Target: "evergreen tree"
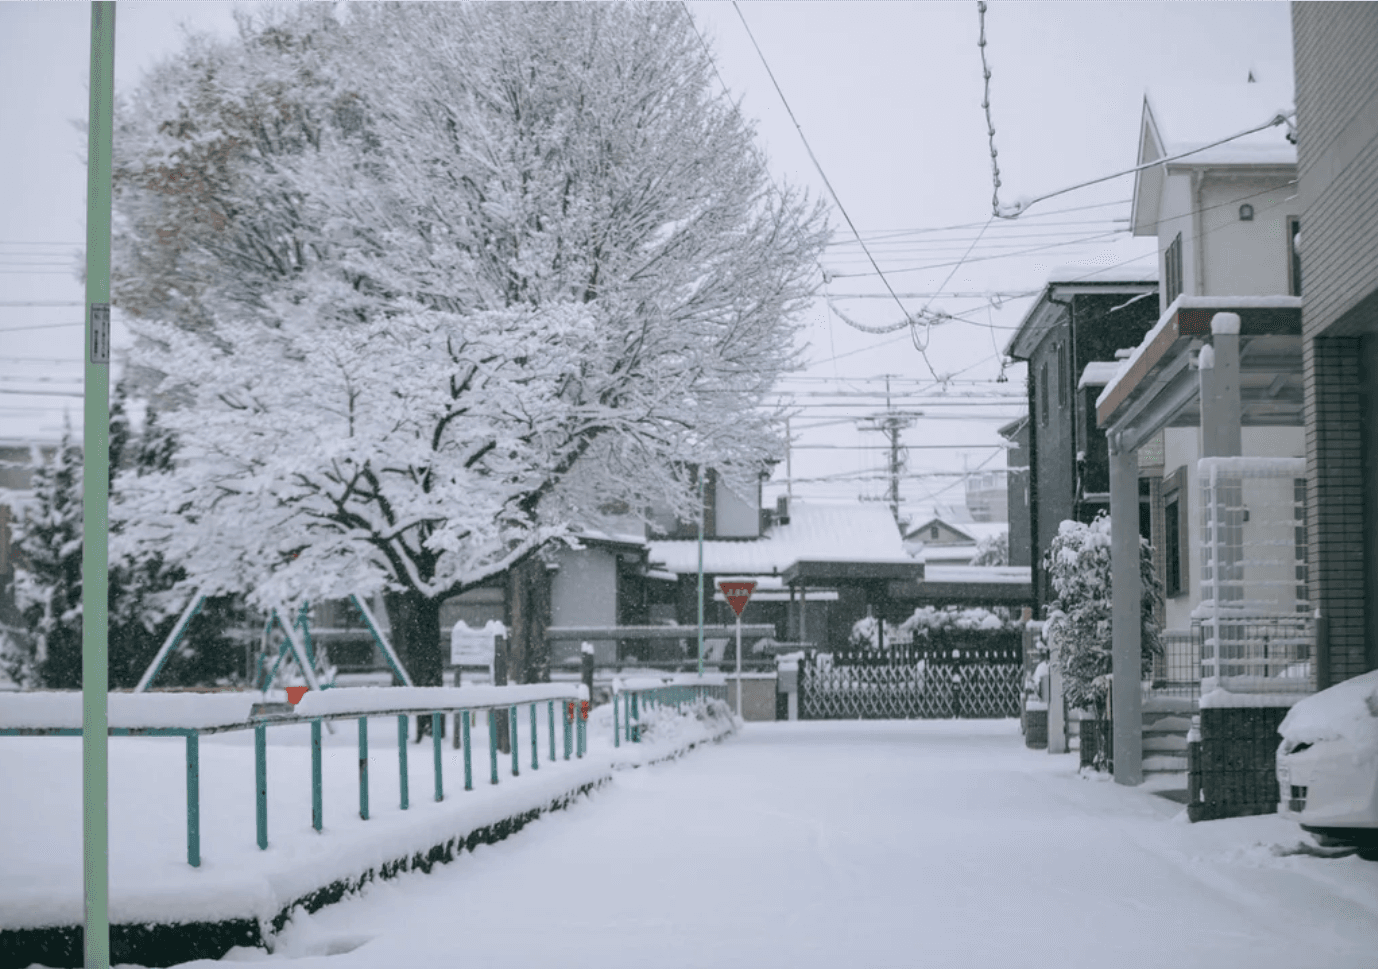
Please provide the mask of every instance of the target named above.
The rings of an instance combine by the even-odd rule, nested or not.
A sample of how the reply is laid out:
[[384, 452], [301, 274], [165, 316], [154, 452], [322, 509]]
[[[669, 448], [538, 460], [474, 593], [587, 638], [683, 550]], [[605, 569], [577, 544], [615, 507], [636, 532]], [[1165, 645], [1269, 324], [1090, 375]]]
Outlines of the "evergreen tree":
[[28, 635], [11, 637], [9, 673], [19, 684], [57, 689], [80, 689], [82, 674], [82, 454], [73, 442], [69, 420], [53, 457], [36, 470], [33, 480], [34, 503], [14, 529], [19, 559], [15, 576], [16, 600]]

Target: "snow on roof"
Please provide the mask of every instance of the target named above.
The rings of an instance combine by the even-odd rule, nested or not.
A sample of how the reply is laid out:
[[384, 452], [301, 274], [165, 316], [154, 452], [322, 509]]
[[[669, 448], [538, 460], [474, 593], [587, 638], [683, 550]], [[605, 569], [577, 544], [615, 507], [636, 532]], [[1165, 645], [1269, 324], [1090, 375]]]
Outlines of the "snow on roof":
[[[1170, 156], [1228, 137], [1248, 128], [1263, 124], [1280, 113], [1291, 113], [1295, 108], [1291, 73], [1280, 69], [1274, 77], [1247, 84], [1244, 78], [1233, 84], [1183, 83], [1167, 82], [1152, 84], [1145, 96], [1166, 152]], [[1279, 125], [1251, 134], [1182, 161], [1186, 163], [1233, 164], [1268, 163], [1296, 164], [1295, 146], [1286, 140], [1287, 126]]]
[[1114, 380], [1122, 369], [1123, 361], [1091, 361], [1085, 368], [1078, 384], [1078, 390], [1089, 386], [1103, 386]]
[[[717, 575], [736, 573], [747, 575], [767, 575], [784, 570], [800, 559], [835, 561], [878, 561], [913, 562], [904, 550], [900, 532], [887, 506], [876, 504], [833, 504], [795, 500], [790, 505], [790, 524], [774, 524], [760, 539], [703, 541], [703, 568], [706, 573]], [[694, 540], [650, 541], [651, 558], [672, 573], [687, 574], [698, 572], [698, 542]]]
[[1179, 310], [1186, 309], [1301, 309], [1302, 297], [1277, 295], [1257, 296], [1193, 296], [1181, 294], [1169, 305], [1153, 328], [1147, 333], [1131, 355], [1123, 362], [1120, 370], [1110, 382], [1106, 384], [1096, 402], [1097, 409], [1103, 405], [1121, 381], [1174, 318]]
[[1341, 739], [1378, 746], [1378, 669], [1352, 678], [1318, 693], [1306, 697], [1294, 704], [1278, 729], [1285, 740], [1294, 743]]
[[1031, 583], [1031, 569], [1028, 567], [934, 566], [925, 569], [924, 582], [1024, 584]]
[[1159, 281], [1155, 273], [1131, 274], [1127, 276], [1123, 271], [1112, 277], [1102, 278], [1092, 278], [1103, 272], [1120, 267], [1108, 265], [1102, 269], [1084, 264], [1064, 264], [1055, 267], [1048, 272], [1047, 282], [1051, 285], [1083, 283], [1090, 283], [1111, 288], [1117, 285], [1132, 286], [1157, 285]]

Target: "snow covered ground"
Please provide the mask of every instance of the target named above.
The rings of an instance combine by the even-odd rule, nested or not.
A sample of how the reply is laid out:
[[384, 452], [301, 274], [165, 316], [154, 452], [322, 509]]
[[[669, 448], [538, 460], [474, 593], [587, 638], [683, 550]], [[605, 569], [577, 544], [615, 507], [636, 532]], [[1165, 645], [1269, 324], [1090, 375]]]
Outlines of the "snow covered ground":
[[[568, 810], [545, 816], [508, 841], [478, 848], [454, 864], [370, 885], [357, 897], [295, 920], [278, 936], [274, 954], [236, 949], [226, 961], [292, 961], [302, 969], [383, 969], [396, 966], [573, 967], [993, 967], [1204, 967], [1370, 969], [1378, 946], [1378, 863], [1286, 853], [1306, 838], [1295, 825], [1271, 816], [1188, 824], [1180, 806], [1145, 791], [1080, 778], [1073, 758], [1025, 749], [1014, 721], [748, 723], [739, 735], [674, 761], [615, 773], [613, 781]], [[326, 823], [347, 828], [345, 805], [337, 803]]]
[[[463, 791], [463, 756], [445, 737], [442, 757], [444, 801], [435, 802], [431, 742], [408, 744], [409, 810], [400, 810], [396, 717], [372, 718], [369, 727], [369, 821], [359, 818], [357, 722], [336, 721], [334, 734], [323, 734], [323, 832], [312, 829], [310, 727], [304, 724], [268, 728], [269, 851], [259, 851], [256, 842], [253, 730], [207, 735], [200, 742], [201, 867], [186, 864], [185, 749], [182, 738], [115, 737], [110, 742], [110, 911], [112, 923], [179, 923], [244, 918], [269, 920], [289, 903], [336, 880], [356, 880], [363, 872], [557, 800], [586, 785], [608, 780], [614, 767], [665, 757], [729, 728], [729, 722], [688, 719], [648, 731], [646, 743], [613, 748], [610, 706], [593, 710], [587, 756], [565, 760], [557, 705], [556, 761], [550, 761], [546, 704], [538, 704], [539, 770], [531, 771], [529, 707], [519, 707], [520, 775], [511, 777], [511, 755], [498, 754], [499, 785], [491, 785], [486, 716], [481, 713], [471, 734], [473, 791]], [[80, 737], [0, 737], [0, 777], [6, 779], [0, 814], [0, 929], [80, 924], [82, 920], [81, 767]], [[654, 710], [642, 722], [655, 723]]]

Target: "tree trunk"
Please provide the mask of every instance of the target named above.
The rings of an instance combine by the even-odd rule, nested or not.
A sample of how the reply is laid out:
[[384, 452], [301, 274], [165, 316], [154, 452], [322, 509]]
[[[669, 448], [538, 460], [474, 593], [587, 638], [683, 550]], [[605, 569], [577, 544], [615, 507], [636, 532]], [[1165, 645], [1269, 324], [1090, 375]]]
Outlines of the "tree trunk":
[[[407, 672], [416, 686], [443, 686], [443, 659], [440, 637], [440, 599], [426, 599], [413, 589], [400, 593], [385, 593], [385, 603], [389, 617], [394, 646]], [[431, 717], [425, 715], [417, 717], [417, 741], [431, 733]], [[442, 717], [442, 735], [444, 730]]]
[[509, 677], [515, 683], [550, 682], [550, 650], [544, 634], [550, 621], [551, 599], [550, 579], [544, 561], [539, 554], [532, 554], [510, 568], [507, 575], [506, 602], [506, 624], [508, 629], [507, 666]]

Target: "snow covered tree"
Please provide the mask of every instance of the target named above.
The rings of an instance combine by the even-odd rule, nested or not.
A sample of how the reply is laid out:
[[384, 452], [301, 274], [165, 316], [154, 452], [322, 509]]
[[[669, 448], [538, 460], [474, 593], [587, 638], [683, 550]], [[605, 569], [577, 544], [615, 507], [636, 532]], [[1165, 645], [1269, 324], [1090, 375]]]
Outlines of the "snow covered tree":
[[[441, 682], [440, 603], [524, 562], [611, 503], [697, 514], [688, 466], [714, 466], [751, 481], [780, 443], [766, 399], [777, 377], [795, 364], [794, 317], [812, 291], [815, 260], [827, 236], [823, 210], [773, 182], [736, 106], [715, 93], [711, 63], [682, 7], [670, 5], [357, 5], [338, 21], [319, 9], [272, 10], [228, 45], [198, 40], [121, 106], [117, 244], [136, 255], [115, 288], [145, 341], [138, 361], [164, 376], [159, 391], [182, 403], [164, 418], [183, 443], [173, 470], [128, 479], [119, 511], [123, 553], [156, 547], [207, 592], [244, 592], [260, 607], [385, 590], [395, 632], [417, 683]], [[544, 667], [529, 657], [518, 677]]]
[[[1057, 597], [1049, 612], [1044, 636], [1054, 648], [1053, 655], [1061, 667], [1064, 697], [1070, 705], [1104, 716], [1112, 666], [1111, 518], [1102, 514], [1089, 525], [1064, 520], [1051, 544], [1044, 563]], [[1162, 587], [1153, 564], [1151, 546], [1140, 537], [1141, 625], [1142, 676], [1150, 675], [1154, 658], [1162, 652], [1156, 610], [1162, 599]]]
[[972, 566], [989, 567], [998, 567], [1008, 565], [1008, 531], [982, 539], [978, 542], [976, 555], [971, 562]]
[[7, 673], [20, 685], [62, 689], [80, 689], [82, 674], [82, 552], [83, 520], [82, 457], [68, 421], [52, 458], [37, 468], [32, 479], [33, 504], [13, 527], [18, 562], [14, 581], [16, 602], [28, 634], [8, 637]]

